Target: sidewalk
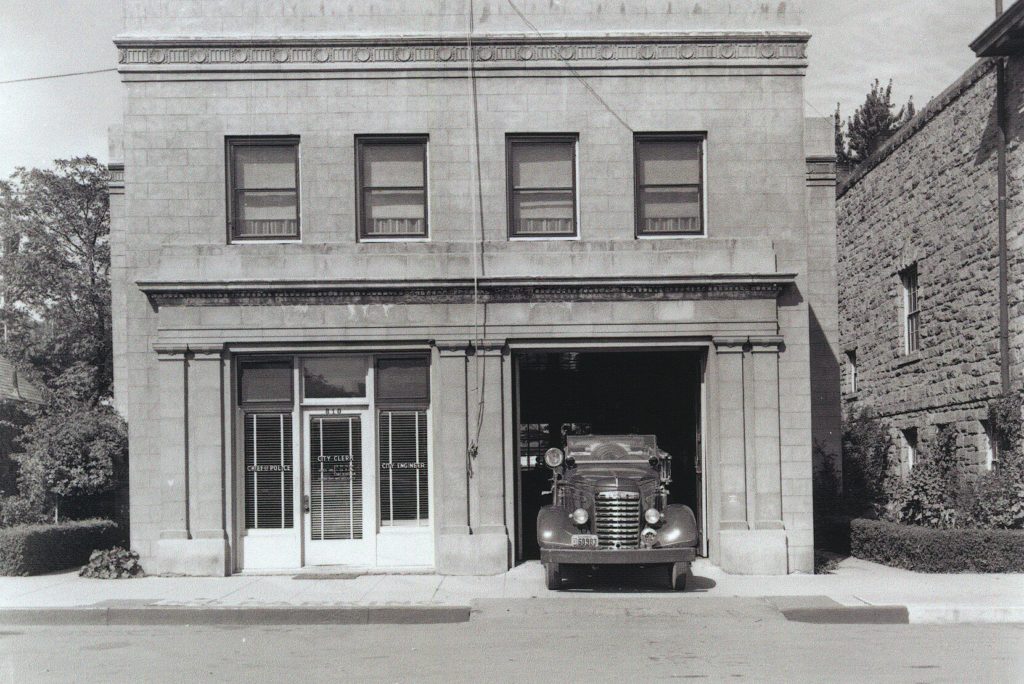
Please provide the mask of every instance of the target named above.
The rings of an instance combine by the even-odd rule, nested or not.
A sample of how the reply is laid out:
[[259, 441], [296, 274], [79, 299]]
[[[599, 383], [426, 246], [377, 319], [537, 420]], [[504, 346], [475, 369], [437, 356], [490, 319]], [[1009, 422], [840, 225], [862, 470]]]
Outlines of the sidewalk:
[[545, 590], [540, 563], [526, 563], [502, 575], [483, 577], [453, 577], [430, 574], [353, 574], [350, 570], [329, 579], [321, 573], [309, 580], [301, 575], [241, 575], [224, 578], [151, 577], [108, 581], [81, 578], [74, 572], [19, 578], [0, 578], [0, 622], [29, 619], [27, 611], [73, 621], [72, 613], [93, 624], [105, 624], [115, 614], [125, 621], [143, 619], [138, 610], [159, 620], [179, 621], [203, 611], [219, 611], [232, 621], [413, 622], [448, 622], [469, 619], [470, 608], [481, 611], [495, 599], [541, 599], [546, 601], [571, 601], [595, 607], [594, 601], [614, 598], [615, 605], [628, 605], [629, 599], [670, 610], [713, 598], [765, 599], [788, 616], [785, 608], [828, 607], [858, 609], [869, 607], [903, 607], [911, 623], [990, 622], [1024, 622], [1024, 575], [925, 575], [850, 558], [842, 562], [836, 572], [830, 575], [730, 576], [704, 560], [696, 562], [686, 592], [672, 592], [652, 586], [577, 588], [555, 592]]

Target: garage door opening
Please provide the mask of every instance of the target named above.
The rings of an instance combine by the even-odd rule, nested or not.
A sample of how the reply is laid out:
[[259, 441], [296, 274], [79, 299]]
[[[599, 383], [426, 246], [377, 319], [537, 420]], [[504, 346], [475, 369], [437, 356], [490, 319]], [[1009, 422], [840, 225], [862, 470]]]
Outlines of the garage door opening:
[[525, 352], [516, 355], [516, 419], [518, 426], [518, 449], [516, 485], [517, 562], [540, 558], [536, 534], [536, 518], [540, 507], [550, 503], [550, 471], [537, 461], [549, 447], [564, 448], [566, 434], [655, 434], [659, 447], [673, 456], [669, 502], [689, 505], [698, 517], [698, 529], [702, 529], [701, 483], [700, 479], [701, 429], [702, 353], [683, 351], [660, 352], [570, 352]]

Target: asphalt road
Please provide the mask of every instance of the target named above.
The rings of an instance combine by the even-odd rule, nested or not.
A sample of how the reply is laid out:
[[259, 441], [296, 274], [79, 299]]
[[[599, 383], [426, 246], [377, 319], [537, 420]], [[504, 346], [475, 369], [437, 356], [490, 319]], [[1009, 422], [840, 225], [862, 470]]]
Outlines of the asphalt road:
[[350, 682], [661, 681], [679, 679], [778, 681], [1024, 682], [1024, 625], [824, 625], [790, 622], [764, 602], [752, 599], [705, 599], [690, 606], [665, 610], [652, 602], [636, 604], [527, 600], [486, 604], [468, 623], [443, 625], [172, 627], [0, 627], [0, 682], [193, 682], [200, 681], [279, 682]]

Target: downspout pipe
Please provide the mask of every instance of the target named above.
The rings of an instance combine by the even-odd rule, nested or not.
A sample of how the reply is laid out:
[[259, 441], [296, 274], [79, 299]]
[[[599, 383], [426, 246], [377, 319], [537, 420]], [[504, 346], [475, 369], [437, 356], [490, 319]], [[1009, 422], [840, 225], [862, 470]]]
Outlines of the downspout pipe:
[[998, 132], [997, 148], [998, 200], [998, 249], [999, 271], [998, 275], [999, 315], [1000, 380], [1002, 393], [1007, 394], [1010, 390], [1009, 307], [1008, 294], [1007, 184], [1007, 147], [1009, 138], [1007, 108], [1007, 58], [998, 56], [996, 65], [997, 73], [996, 100]]

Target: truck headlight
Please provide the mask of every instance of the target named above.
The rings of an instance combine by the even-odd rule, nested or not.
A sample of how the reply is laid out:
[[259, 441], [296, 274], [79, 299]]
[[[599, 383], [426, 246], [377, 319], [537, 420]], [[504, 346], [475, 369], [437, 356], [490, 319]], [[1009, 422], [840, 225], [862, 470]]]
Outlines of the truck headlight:
[[582, 526], [586, 524], [589, 519], [589, 515], [586, 509], [580, 508], [576, 508], [571, 515], [572, 520], [574, 524], [578, 526]]
[[564, 458], [563, 452], [557, 448], [550, 448], [545, 452], [544, 457], [545, 464], [550, 468], [556, 468], [562, 465]]
[[663, 519], [663, 513], [655, 508], [650, 508], [645, 512], [644, 517], [645, 521], [650, 525], [657, 525], [661, 523]]
[[641, 533], [641, 544], [646, 548], [653, 548], [657, 540], [657, 532], [653, 529], [647, 526]]

